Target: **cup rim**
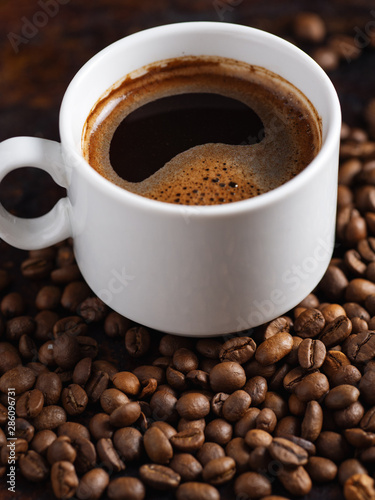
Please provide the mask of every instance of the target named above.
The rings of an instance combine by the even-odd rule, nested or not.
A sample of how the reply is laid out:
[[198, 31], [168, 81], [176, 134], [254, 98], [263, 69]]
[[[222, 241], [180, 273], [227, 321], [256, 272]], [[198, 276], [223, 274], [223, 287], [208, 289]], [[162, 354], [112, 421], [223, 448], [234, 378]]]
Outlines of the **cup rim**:
[[[87, 61], [76, 74], [71, 81], [64, 95], [61, 106], [59, 123], [62, 147], [68, 151], [70, 160], [80, 168], [86, 179], [101, 185], [103, 190], [107, 190], [109, 195], [117, 200], [132, 205], [135, 209], [148, 210], [157, 213], [181, 216], [181, 210], [190, 219], [206, 217], [229, 216], [256, 211], [266, 206], [270, 206], [298, 190], [300, 186], [308, 183], [312, 176], [317, 175], [316, 171], [325, 167], [325, 158], [331, 158], [337, 147], [341, 126], [341, 109], [337, 93], [331, 81], [323, 69], [306, 53], [296, 46], [280, 37], [262, 30], [248, 26], [236, 24], [211, 21], [191, 21], [158, 26], [137, 32], [120, 39], [107, 46]], [[316, 72], [327, 95], [329, 104], [330, 125], [320, 150], [315, 158], [297, 175], [283, 184], [263, 194], [244, 200], [217, 205], [183, 205], [150, 199], [129, 191], [109, 181], [93, 168], [89, 164], [77, 150], [77, 146], [69, 133], [70, 107], [73, 103], [73, 96], [78, 90], [82, 77], [112, 51], [124, 44], [135, 42], [139, 39], [152, 37], [163, 32], [180, 33], [183, 29], [186, 35], [189, 31], [196, 36], [197, 29], [207, 32], [219, 32], [223, 34], [227, 33], [248, 36], [249, 33], [269, 41], [277, 41], [278, 44], [296, 57], [301, 58]]]

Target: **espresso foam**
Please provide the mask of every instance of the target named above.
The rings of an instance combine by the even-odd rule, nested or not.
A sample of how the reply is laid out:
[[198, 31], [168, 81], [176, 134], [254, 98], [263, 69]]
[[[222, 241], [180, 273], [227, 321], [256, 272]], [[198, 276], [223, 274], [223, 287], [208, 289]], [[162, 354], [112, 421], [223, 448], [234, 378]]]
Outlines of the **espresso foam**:
[[[305, 96], [286, 80], [264, 69], [228, 59], [212, 57], [185, 57], [162, 62], [148, 67], [141, 76], [128, 76], [111, 90], [97, 103], [88, 119], [83, 137], [83, 148], [84, 156], [93, 168], [110, 181], [136, 194], [165, 202], [195, 205], [219, 204], [243, 200], [269, 191], [287, 182], [307, 166], [319, 151], [321, 140], [320, 124], [315, 109]], [[113, 136], [118, 126], [131, 112], [147, 103], [167, 96], [194, 92], [216, 93], [235, 99], [247, 105], [257, 113], [263, 124], [262, 139], [258, 144], [248, 144], [251, 140], [245, 134], [240, 144], [207, 143], [195, 146], [173, 157], [161, 168], [141, 182], [130, 182], [118, 175], [110, 163], [110, 149]], [[136, 170], [138, 165], [131, 165]]]

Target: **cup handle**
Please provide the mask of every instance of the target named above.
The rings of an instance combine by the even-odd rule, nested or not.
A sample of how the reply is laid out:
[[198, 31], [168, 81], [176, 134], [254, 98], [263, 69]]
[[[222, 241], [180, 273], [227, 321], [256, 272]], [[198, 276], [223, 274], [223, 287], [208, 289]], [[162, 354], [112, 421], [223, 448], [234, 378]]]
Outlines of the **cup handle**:
[[[59, 200], [48, 213], [40, 217], [28, 219], [16, 217], [10, 213], [0, 204], [0, 236], [9, 244], [21, 249], [33, 250], [46, 247], [63, 240], [72, 235], [70, 220], [70, 201], [66, 197]], [[66, 188], [68, 184], [67, 179], [67, 174], [61, 151], [61, 144], [57, 142], [40, 138], [26, 137], [16, 137], [3, 141], [0, 145], [0, 182], [10, 171], [26, 166], [31, 166], [39, 168], [49, 173], [55, 182], [59, 185]]]

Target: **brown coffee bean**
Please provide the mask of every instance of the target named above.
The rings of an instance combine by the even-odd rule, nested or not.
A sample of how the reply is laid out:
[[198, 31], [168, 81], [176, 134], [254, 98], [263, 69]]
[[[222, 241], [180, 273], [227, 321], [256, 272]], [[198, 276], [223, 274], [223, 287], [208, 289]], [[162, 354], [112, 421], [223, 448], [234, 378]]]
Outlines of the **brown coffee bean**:
[[8, 340], [13, 341], [19, 341], [22, 335], [28, 335], [32, 336], [35, 330], [36, 325], [34, 319], [29, 316], [18, 316], [8, 320], [6, 324], [6, 336]]
[[110, 424], [115, 427], [127, 427], [131, 425], [137, 421], [141, 414], [141, 410], [140, 406], [138, 402], [129, 402], [122, 405], [115, 409], [110, 415]]
[[143, 437], [140, 431], [132, 427], [126, 427], [117, 430], [114, 434], [113, 439], [114, 445], [120, 456], [124, 461], [126, 463], [138, 460], [140, 459], [143, 449]]
[[0, 451], [0, 464], [6, 465], [11, 464], [12, 460], [18, 461], [20, 457], [26, 453], [28, 449], [28, 443], [25, 439], [21, 438], [17, 438], [17, 440], [12, 442], [15, 444], [11, 448], [7, 446], [3, 446]]
[[192, 454], [188, 453], [176, 453], [172, 459], [169, 465], [174, 471], [180, 475], [183, 482], [188, 481], [192, 481], [199, 480], [203, 469], [200, 463]]
[[343, 315], [338, 317], [334, 320], [326, 325], [322, 332], [320, 333], [319, 338], [325, 345], [327, 349], [341, 343], [349, 336], [352, 331], [352, 324], [349, 318]]
[[64, 409], [58, 406], [53, 405], [43, 407], [42, 411], [33, 419], [33, 423], [34, 427], [38, 430], [43, 430], [47, 429], [52, 430], [56, 428], [67, 421], [66, 413]]
[[125, 469], [125, 463], [121, 460], [119, 455], [115, 449], [112, 440], [108, 438], [101, 438], [96, 445], [96, 449], [99, 457], [103, 464], [111, 470], [118, 472]]
[[254, 472], [245, 472], [236, 478], [234, 485], [234, 489], [235, 493], [238, 498], [260, 498], [271, 494], [271, 482], [264, 475]]
[[14, 436], [18, 439], [19, 438], [25, 439], [29, 443], [33, 438], [35, 432], [35, 428], [31, 425], [31, 423], [26, 420], [22, 418], [16, 418], [15, 421], [15, 432]]
[[73, 497], [78, 487], [79, 481], [75, 471], [74, 465], [72, 463], [65, 461], [62, 461], [53, 463], [51, 470], [51, 482], [53, 491], [55, 495], [58, 499], [64, 499]]
[[371, 432], [375, 432], [375, 406], [374, 406], [367, 410], [362, 419], [360, 423], [360, 427], [366, 431]]
[[74, 464], [78, 474], [81, 475], [94, 468], [97, 460], [97, 456], [95, 446], [90, 440], [85, 437], [79, 437], [74, 440], [73, 444], [77, 452], [77, 457]]
[[375, 331], [368, 330], [355, 335], [351, 336], [348, 340], [346, 344], [346, 352], [348, 357], [353, 363], [360, 364], [364, 364], [370, 361], [375, 355]]
[[[246, 375], [248, 379], [258, 375], [263, 377], [267, 379], [271, 378], [275, 373], [277, 369], [277, 365], [275, 364], [267, 365], [267, 366], [260, 364], [257, 360], [253, 358], [250, 362], [246, 363], [244, 367]], [[289, 355], [284, 358], [286, 359]]]
[[226, 362], [221, 362], [214, 366], [210, 373], [210, 381], [211, 387], [214, 392], [224, 392], [230, 394], [236, 390], [241, 389], [245, 385], [246, 381], [246, 376], [245, 372], [243, 368], [240, 364], [235, 362], [228, 361]]
[[268, 450], [272, 457], [287, 467], [294, 467], [306, 464], [308, 460], [308, 454], [305, 449], [286, 439], [281, 437], [277, 437], [272, 439], [272, 443], [268, 446]]
[[225, 419], [231, 422], [235, 422], [241, 419], [249, 407], [251, 403], [251, 398], [248, 393], [243, 390], [237, 390], [230, 395], [225, 401], [222, 408], [222, 414]]
[[168, 356], [172, 357], [175, 351], [180, 348], [185, 348], [190, 349], [192, 346], [192, 340], [187, 337], [177, 336], [166, 334], [161, 338], [159, 346], [159, 351], [162, 356]]
[[114, 388], [104, 390], [100, 397], [100, 403], [102, 408], [106, 413], [110, 414], [117, 408], [121, 406], [130, 402], [129, 398], [125, 394], [119, 390]]
[[224, 457], [216, 458], [207, 463], [203, 468], [202, 477], [204, 481], [214, 485], [221, 485], [226, 483], [230, 481], [234, 476], [236, 472], [236, 462], [230, 457], [226, 456]]
[[25, 334], [23, 334], [20, 338], [19, 340], [18, 347], [19, 352], [22, 357], [23, 358], [29, 360], [34, 358], [37, 354], [37, 349], [36, 345], [34, 341], [29, 335]]
[[318, 372], [314, 372], [306, 375], [296, 386], [294, 390], [295, 394], [301, 401], [306, 402], [313, 400], [319, 400], [322, 396], [328, 392], [329, 388], [329, 383], [327, 377], [322, 373]]
[[8, 389], [12, 387], [16, 395], [21, 394], [31, 389], [34, 385], [36, 377], [33, 371], [29, 368], [25, 367], [21, 365], [18, 365], [3, 374], [0, 378], [0, 391], [4, 393], [8, 394]]
[[219, 354], [220, 361], [230, 361], [238, 363], [242, 365], [251, 359], [255, 353], [256, 349], [256, 345], [254, 341], [251, 337], [233, 337], [225, 342], [221, 347]]
[[330, 378], [341, 368], [347, 365], [350, 365], [351, 363], [347, 356], [342, 352], [338, 350], [332, 350], [327, 351], [325, 360], [322, 367], [322, 371]]
[[25, 454], [20, 456], [18, 463], [22, 474], [28, 481], [35, 482], [41, 482], [46, 480], [48, 476], [49, 472], [49, 468], [47, 463], [45, 459], [39, 454], [33, 450], [28, 450]]
[[[145, 355], [148, 350], [150, 346], [150, 335], [148, 330], [142, 326], [136, 326], [127, 330], [125, 336], [125, 347], [128, 352], [132, 357], [137, 358]], [[108, 330], [108, 324], [107, 327]]]
[[338, 469], [338, 478], [341, 485], [342, 485], [351, 477], [356, 474], [367, 474], [368, 472], [364, 466], [356, 459], [352, 458], [346, 460], [341, 463]]
[[319, 43], [323, 41], [325, 37], [326, 33], [326, 29], [324, 21], [319, 15], [311, 12], [299, 12], [295, 17], [293, 25], [294, 33], [297, 38], [311, 42], [315, 43]]
[[72, 377], [73, 383], [83, 386], [86, 384], [90, 377], [92, 368], [92, 360], [89, 356], [85, 358], [81, 359], [76, 365], [74, 369]]
[[17, 366], [22, 364], [22, 361], [16, 348], [11, 344], [7, 342], [0, 342], [0, 375], [16, 367]]
[[133, 500], [142, 500], [146, 497], [146, 492], [145, 488], [143, 484], [138, 478], [132, 477], [126, 476], [128, 477], [121, 477], [111, 480], [108, 486], [107, 492], [109, 500], [122, 500], [126, 499]]
[[106, 304], [97, 297], [88, 297], [81, 302], [77, 308], [77, 313], [83, 318], [85, 322], [89, 324], [94, 322], [98, 322], [104, 319], [108, 311]]
[[264, 430], [271, 433], [273, 432], [276, 426], [277, 422], [277, 418], [275, 413], [272, 409], [268, 408], [263, 408], [260, 412], [256, 419], [256, 428], [259, 429]]
[[269, 338], [260, 344], [257, 349], [255, 355], [256, 360], [263, 365], [270, 365], [279, 361], [283, 358], [292, 350], [293, 344], [293, 337], [287, 332], [280, 332]]
[[260, 409], [250, 407], [246, 412], [242, 418], [235, 424], [234, 432], [236, 436], [240, 437], [244, 437], [248, 431], [248, 430], [256, 428], [256, 422], [257, 418], [260, 413]]
[[70, 264], [60, 268], [52, 270], [50, 276], [52, 282], [58, 285], [65, 285], [71, 282], [75, 281], [79, 281], [82, 277], [78, 267], [76, 264]]
[[66, 435], [70, 438], [73, 443], [75, 443], [82, 437], [89, 440], [90, 436], [89, 430], [83, 425], [77, 422], [66, 422], [58, 426], [58, 436]]
[[312, 442], [297, 436], [293, 435], [284, 434], [282, 437], [291, 441], [307, 451], [308, 455], [313, 457], [316, 453], [316, 448], [315, 446]]
[[360, 391], [352, 385], [344, 384], [335, 387], [330, 390], [326, 396], [324, 402], [327, 408], [334, 410], [339, 410], [343, 409], [347, 407], [358, 400], [360, 393]]
[[61, 298], [61, 305], [72, 313], [77, 313], [79, 305], [87, 298], [91, 295], [91, 291], [87, 284], [82, 281], [73, 281], [66, 285], [63, 291]]
[[185, 374], [177, 370], [171, 366], [168, 366], [168, 367], [166, 371], [166, 378], [169, 385], [174, 389], [181, 392], [186, 390], [188, 389], [188, 385]]
[[37, 416], [42, 410], [44, 403], [44, 397], [41, 391], [37, 389], [33, 389], [22, 394], [16, 403], [16, 413], [18, 417], [27, 418], [33, 418]]
[[107, 336], [111, 338], [120, 337], [124, 337], [126, 333], [130, 328], [131, 324], [131, 321], [118, 313], [112, 310], [107, 316], [104, 323], [104, 331]]
[[298, 360], [301, 367], [305, 369], [316, 369], [321, 367], [325, 359], [326, 353], [326, 348], [323, 342], [319, 340], [315, 340], [308, 338], [303, 340], [299, 346], [298, 351]]
[[240, 473], [245, 472], [248, 468], [248, 462], [250, 454], [250, 451], [244, 439], [240, 437], [235, 437], [226, 445], [225, 452], [227, 456], [232, 457], [236, 464], [236, 470]]
[[305, 310], [302, 314], [300, 314], [294, 323], [294, 330], [297, 336], [304, 338], [312, 338], [317, 336], [323, 329], [325, 325], [325, 320], [323, 315], [318, 309], [310, 308]]
[[[102, 495], [107, 487], [109, 483], [109, 475], [104, 469], [100, 468], [96, 468], [89, 471], [80, 478], [78, 488], [76, 492], [77, 498], [80, 500], [99, 500]], [[139, 497], [140, 500], [141, 500], [145, 497]]]
[[[144, 437], [144, 446], [147, 454], [150, 459], [154, 462], [160, 464], [167, 464], [172, 459], [173, 455], [173, 449], [171, 444], [169, 440], [163, 432], [159, 428], [155, 427], [151, 427], [145, 432]], [[177, 434], [170, 439], [173, 445], [173, 439]]]
[[356, 448], [367, 448], [375, 445], [375, 433], [371, 432], [367, 432], [360, 428], [346, 428], [344, 434], [346, 439], [350, 444]]
[[110, 417], [108, 414], [102, 413], [98, 413], [93, 416], [90, 420], [89, 425], [89, 429], [91, 434], [96, 441], [102, 438], [112, 438], [114, 433], [114, 429], [111, 425], [109, 421]]
[[199, 339], [196, 343], [195, 347], [199, 354], [207, 358], [216, 360], [219, 359], [219, 354], [222, 347], [222, 343], [215, 339]]
[[246, 444], [251, 448], [264, 447], [268, 448], [271, 444], [273, 439], [271, 434], [261, 429], [250, 429], [246, 434], [244, 440]]
[[53, 334], [55, 339], [64, 334], [72, 337], [85, 336], [88, 329], [87, 325], [81, 317], [77, 316], [70, 316], [59, 319], [54, 325], [53, 328]]
[[141, 388], [140, 382], [136, 375], [130, 372], [126, 371], [122, 371], [115, 374], [112, 380], [114, 386], [129, 396], [134, 396], [138, 394]]
[[183, 452], [191, 453], [196, 451], [203, 445], [205, 438], [205, 434], [199, 429], [195, 428], [191, 428], [177, 433], [170, 438], [170, 442], [176, 450]]
[[320, 457], [310, 457], [307, 466], [306, 464], [306, 469], [308, 473], [312, 480], [318, 483], [324, 483], [329, 482], [334, 480], [337, 474], [337, 468], [336, 464], [332, 461], [326, 458]]
[[209, 381], [209, 374], [206, 372], [202, 370], [192, 370], [186, 374], [186, 382], [191, 383], [196, 386], [207, 390], [210, 388]]
[[35, 385], [35, 389], [38, 389], [43, 394], [44, 398], [44, 402], [46, 406], [55, 404], [59, 401], [62, 389], [62, 384], [61, 380], [57, 374], [50, 372], [45, 373], [41, 373], [37, 378]]
[[321, 407], [317, 401], [311, 401], [307, 403], [305, 414], [301, 426], [301, 437], [309, 441], [314, 442], [318, 437], [322, 429], [323, 423], [323, 412]]
[[286, 490], [293, 495], [300, 496], [308, 494], [311, 490], [312, 484], [310, 477], [306, 471], [303, 466], [298, 466], [292, 469], [286, 468], [282, 468], [280, 469], [278, 477]]
[[93, 372], [88, 381], [85, 387], [86, 393], [90, 400], [94, 402], [99, 401], [101, 396], [108, 386], [109, 382], [109, 374], [103, 371], [99, 370]]
[[206, 441], [197, 452], [196, 456], [200, 463], [204, 466], [210, 461], [216, 458], [225, 457], [225, 452], [222, 446], [217, 443], [211, 442]]
[[52, 310], [58, 307], [61, 297], [61, 291], [59, 287], [51, 285], [46, 285], [40, 289], [36, 296], [35, 303], [36, 307], [41, 310], [48, 309]]
[[267, 381], [264, 377], [258, 376], [254, 376], [248, 380], [243, 388], [243, 390], [249, 394], [251, 398], [251, 403], [253, 406], [257, 406], [263, 402], [265, 398], [268, 388]]
[[197, 369], [199, 364], [198, 359], [194, 352], [189, 349], [185, 348], [178, 348], [174, 353], [172, 358], [173, 366], [176, 370], [184, 374], [186, 374], [191, 371]]
[[366, 401], [366, 389], [361, 388], [361, 372], [353, 365], [349, 364], [338, 368], [336, 372], [330, 377], [329, 381], [332, 388], [341, 385], [349, 384], [350, 385], [356, 385], [360, 382], [359, 386], [361, 394], [363, 393], [364, 398]]
[[33, 279], [37, 280], [42, 279], [47, 277], [52, 269], [53, 263], [49, 259], [34, 257], [36, 258], [29, 258], [22, 262], [21, 267], [21, 271], [23, 276], [29, 279]]
[[53, 357], [56, 364], [63, 369], [68, 370], [73, 369], [81, 357], [80, 353], [79, 344], [76, 337], [73, 337], [66, 334], [60, 334], [55, 340], [53, 344]]
[[169, 422], [173, 421], [179, 416], [176, 409], [177, 399], [174, 395], [169, 392], [165, 390], [158, 390], [152, 395], [150, 402], [150, 406], [152, 411], [152, 415], [155, 420], [161, 420]]
[[347, 442], [341, 434], [331, 431], [323, 431], [317, 439], [315, 443], [316, 445], [318, 454], [333, 461], [337, 463], [341, 462], [344, 459], [348, 458], [349, 452], [349, 448]]
[[30, 443], [30, 449], [34, 450], [40, 455], [45, 455], [49, 447], [52, 443], [57, 437], [53, 431], [49, 430], [43, 430], [36, 433]]
[[139, 471], [140, 477], [146, 484], [156, 489], [164, 491], [167, 490], [176, 489], [179, 485], [181, 478], [179, 474], [178, 474], [169, 467], [157, 464], [145, 464], [140, 467]]
[[[169, 439], [179, 431], [185, 429], [178, 429], [178, 431], [171, 425], [166, 422], [162, 421], [156, 421], [151, 424], [151, 427], [158, 427], [166, 436]], [[179, 425], [180, 425], [182, 418], [179, 423]]]
[[50, 339], [50, 335], [54, 325], [59, 319], [59, 317], [56, 312], [45, 310], [38, 313], [34, 318], [36, 325], [34, 336], [36, 340], [46, 341]]
[[375, 487], [373, 478], [366, 474], [356, 474], [347, 479], [344, 485], [344, 495], [347, 500], [359, 500], [366, 499], [364, 500], [375, 498]]
[[289, 415], [285, 417], [278, 421], [274, 433], [274, 437], [283, 437], [286, 433], [287, 435], [291, 434], [300, 435], [301, 431], [301, 421], [295, 416]]
[[51, 465], [56, 462], [62, 461], [67, 461], [73, 463], [77, 457], [77, 453], [74, 447], [72, 446], [70, 438], [67, 436], [60, 436], [52, 442], [47, 451], [47, 460]]
[[375, 284], [368, 280], [360, 278], [356, 278], [351, 280], [346, 288], [345, 297], [348, 302], [354, 302], [363, 303], [369, 294], [375, 294]]
[[334, 414], [334, 421], [338, 427], [343, 428], [347, 428], [356, 427], [360, 422], [364, 414], [364, 408], [360, 402], [356, 401], [349, 406], [341, 410], [336, 411]]
[[198, 419], [203, 418], [209, 414], [210, 410], [210, 403], [208, 399], [203, 395], [198, 393], [188, 393], [181, 396], [178, 400], [176, 404], [176, 409], [181, 417], [187, 419]]
[[80, 386], [76, 384], [71, 384], [63, 390], [61, 395], [61, 399], [63, 406], [65, 410], [68, 414], [73, 416], [78, 415], [84, 412], [88, 403], [88, 397], [84, 389]]
[[180, 485], [177, 490], [176, 495], [176, 500], [220, 500], [220, 495], [218, 491], [214, 486], [207, 484], [199, 482], [187, 482]]

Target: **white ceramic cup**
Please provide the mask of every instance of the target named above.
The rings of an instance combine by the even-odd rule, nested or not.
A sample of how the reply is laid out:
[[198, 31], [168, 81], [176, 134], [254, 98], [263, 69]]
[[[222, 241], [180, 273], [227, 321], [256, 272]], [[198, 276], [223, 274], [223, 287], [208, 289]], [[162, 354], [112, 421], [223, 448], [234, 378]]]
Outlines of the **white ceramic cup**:
[[[23, 249], [33, 249], [49, 246], [72, 235], [76, 260], [84, 278], [95, 293], [113, 309], [135, 321], [161, 331], [184, 335], [209, 336], [245, 330], [275, 318], [293, 307], [315, 288], [327, 268], [333, 250], [335, 220], [339, 140], [341, 120], [340, 107], [336, 93], [328, 77], [312, 59], [293, 45], [273, 35], [248, 27], [224, 23], [192, 22], [157, 27], [131, 35], [107, 47], [86, 63], [73, 79], [64, 96], [60, 114], [61, 143], [38, 138], [20, 137], [9, 139], [0, 144], [0, 180], [10, 171], [29, 164], [47, 171], [57, 183], [67, 189], [67, 197], [60, 200], [47, 215], [29, 220], [14, 217], [0, 205], [0, 236], [10, 244]], [[81, 135], [88, 114], [101, 95], [118, 80], [130, 72], [156, 61], [184, 55], [212, 55], [226, 57], [265, 67], [290, 81], [311, 100], [322, 120], [323, 147], [310, 165], [294, 178], [276, 189], [252, 199], [221, 205], [192, 207], [151, 200], [124, 190], [102, 177], [82, 158]]]

